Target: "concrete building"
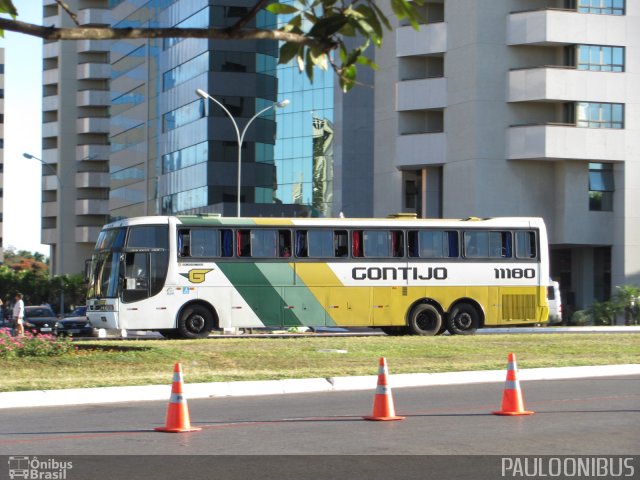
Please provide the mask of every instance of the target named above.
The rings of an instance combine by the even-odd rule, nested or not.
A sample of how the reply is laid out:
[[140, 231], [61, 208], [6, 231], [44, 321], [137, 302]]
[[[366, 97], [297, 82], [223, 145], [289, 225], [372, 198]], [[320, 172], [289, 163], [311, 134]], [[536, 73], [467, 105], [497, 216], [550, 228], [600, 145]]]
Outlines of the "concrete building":
[[[45, 41], [43, 49], [43, 92], [42, 159], [38, 158], [38, 152], [25, 152], [42, 161], [42, 243], [51, 245], [52, 270], [56, 274], [74, 274], [83, 272], [86, 259], [90, 258], [98, 233], [108, 218], [109, 166], [108, 161], [109, 103], [108, 80], [110, 76], [109, 53], [109, 42], [84, 41]], [[80, 25], [110, 25], [108, 0], [68, 0], [67, 5], [77, 14]], [[74, 26], [72, 19], [54, 0], [43, 0], [43, 24], [69, 27]]]
[[374, 214], [379, 217], [395, 211], [414, 211], [424, 217], [452, 217], [522, 215], [543, 216], [550, 232], [552, 276], [560, 282], [567, 305], [576, 309], [588, 307], [594, 300], [606, 300], [618, 285], [640, 283], [640, 88], [640, 2], [617, 0], [427, 0], [422, 10], [425, 23], [419, 30], [396, 22], [395, 35], [388, 35], [376, 59], [380, 67], [375, 79]]

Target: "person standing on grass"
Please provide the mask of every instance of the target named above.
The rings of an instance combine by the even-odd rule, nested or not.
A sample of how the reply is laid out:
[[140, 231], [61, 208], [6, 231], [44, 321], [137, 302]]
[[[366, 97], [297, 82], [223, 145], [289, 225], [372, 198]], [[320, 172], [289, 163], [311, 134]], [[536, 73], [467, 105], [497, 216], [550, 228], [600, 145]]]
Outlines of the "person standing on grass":
[[22, 299], [23, 297], [22, 293], [17, 293], [15, 297], [15, 304], [13, 310], [13, 316], [16, 328], [17, 335], [21, 336], [24, 335], [24, 327], [23, 323], [24, 319], [24, 303]]

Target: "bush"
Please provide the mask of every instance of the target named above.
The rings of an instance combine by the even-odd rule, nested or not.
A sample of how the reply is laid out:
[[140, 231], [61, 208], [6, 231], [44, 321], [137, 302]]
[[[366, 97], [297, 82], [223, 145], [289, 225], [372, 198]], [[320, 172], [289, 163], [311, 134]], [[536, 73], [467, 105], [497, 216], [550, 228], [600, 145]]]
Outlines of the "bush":
[[578, 310], [573, 313], [570, 320], [570, 325], [582, 326], [589, 325], [593, 323], [592, 317], [589, 311], [585, 310]]
[[31, 357], [62, 356], [76, 350], [69, 338], [58, 338], [48, 335], [33, 334], [27, 331], [23, 337], [13, 337], [9, 329], [5, 328], [0, 329], [0, 358]]

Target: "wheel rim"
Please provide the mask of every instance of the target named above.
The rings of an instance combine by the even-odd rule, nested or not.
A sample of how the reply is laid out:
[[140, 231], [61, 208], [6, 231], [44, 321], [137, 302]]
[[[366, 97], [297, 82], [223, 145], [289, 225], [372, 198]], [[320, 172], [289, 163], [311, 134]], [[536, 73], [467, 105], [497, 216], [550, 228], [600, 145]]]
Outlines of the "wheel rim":
[[473, 323], [473, 318], [469, 313], [463, 312], [456, 316], [455, 321], [455, 326], [461, 330], [466, 330], [472, 327]]
[[204, 328], [206, 324], [206, 319], [202, 316], [197, 314], [189, 317], [189, 318], [186, 324], [187, 329], [193, 333], [200, 333]]
[[431, 331], [435, 328], [437, 323], [436, 318], [433, 312], [429, 311], [421, 311], [416, 317], [415, 323], [417, 327], [421, 330], [426, 331]]

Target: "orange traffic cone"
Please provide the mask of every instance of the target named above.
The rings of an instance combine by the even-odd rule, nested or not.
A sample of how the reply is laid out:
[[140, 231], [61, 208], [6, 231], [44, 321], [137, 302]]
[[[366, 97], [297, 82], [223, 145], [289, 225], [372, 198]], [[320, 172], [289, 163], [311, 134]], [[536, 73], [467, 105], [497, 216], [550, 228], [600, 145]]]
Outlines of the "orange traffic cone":
[[176, 363], [174, 369], [171, 395], [166, 418], [166, 426], [155, 428], [156, 431], [176, 433], [202, 430], [200, 427], [191, 427], [188, 408], [186, 400], [183, 395], [183, 377], [181, 363]]
[[396, 416], [390, 387], [388, 386], [387, 379], [388, 370], [385, 357], [380, 357], [379, 364], [378, 381], [374, 399], [372, 415], [362, 417], [367, 420], [383, 421], [400, 420], [406, 418], [402, 416]]
[[503, 395], [501, 411], [492, 412], [493, 414], [510, 416], [525, 415], [531, 415], [535, 413], [532, 411], [526, 411], [524, 407], [522, 395], [518, 379], [517, 378], [517, 368], [515, 354], [510, 352], [508, 355], [508, 365], [506, 382]]

